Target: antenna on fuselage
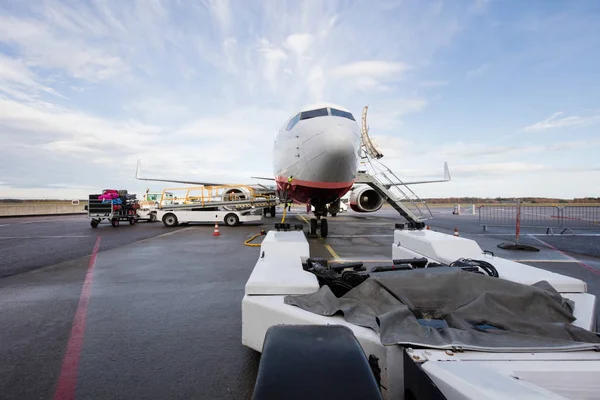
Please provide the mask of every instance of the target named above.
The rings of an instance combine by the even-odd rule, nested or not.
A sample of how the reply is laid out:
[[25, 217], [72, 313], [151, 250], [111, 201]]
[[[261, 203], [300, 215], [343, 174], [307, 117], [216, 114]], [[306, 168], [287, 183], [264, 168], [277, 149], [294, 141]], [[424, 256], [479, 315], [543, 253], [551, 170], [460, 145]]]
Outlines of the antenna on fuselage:
[[362, 150], [370, 157], [375, 159], [379, 159], [383, 157], [383, 155], [376, 147], [371, 140], [368, 133], [368, 127], [366, 119], [367, 115], [368, 106], [364, 106], [362, 114], [362, 125], [361, 134]]

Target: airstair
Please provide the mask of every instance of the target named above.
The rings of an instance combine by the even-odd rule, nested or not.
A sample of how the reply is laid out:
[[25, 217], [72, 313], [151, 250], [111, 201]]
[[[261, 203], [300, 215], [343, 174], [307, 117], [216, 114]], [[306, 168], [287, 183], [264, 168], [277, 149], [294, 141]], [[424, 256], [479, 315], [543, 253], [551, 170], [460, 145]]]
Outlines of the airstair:
[[355, 183], [360, 184], [366, 184], [381, 194], [384, 199], [403, 217], [410, 222], [422, 222], [432, 218], [431, 212], [425, 203], [387, 167], [379, 161], [383, 156], [376, 147], [370, 138], [368, 132], [368, 127], [366, 121], [368, 106], [364, 106], [362, 117], [361, 142], [361, 161], [359, 170], [356, 178]]

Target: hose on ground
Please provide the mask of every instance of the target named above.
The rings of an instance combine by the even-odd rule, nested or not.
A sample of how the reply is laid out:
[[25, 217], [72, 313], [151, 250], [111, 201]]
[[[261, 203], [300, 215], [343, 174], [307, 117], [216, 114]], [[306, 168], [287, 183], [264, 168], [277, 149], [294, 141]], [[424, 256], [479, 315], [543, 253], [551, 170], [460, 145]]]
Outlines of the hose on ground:
[[263, 229], [260, 233], [254, 235], [244, 242], [245, 245], [251, 247], [259, 247], [262, 245], [259, 243], [250, 243], [259, 236], [266, 235], [266, 233]]

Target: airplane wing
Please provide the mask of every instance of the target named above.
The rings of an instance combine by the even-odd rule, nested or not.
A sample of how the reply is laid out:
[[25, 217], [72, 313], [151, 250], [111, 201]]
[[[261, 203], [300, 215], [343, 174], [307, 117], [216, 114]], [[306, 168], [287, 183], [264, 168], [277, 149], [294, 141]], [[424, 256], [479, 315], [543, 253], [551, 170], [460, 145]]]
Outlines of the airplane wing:
[[275, 181], [275, 178], [271, 177], [250, 177], [253, 179], [267, 180], [271, 181]]
[[222, 183], [206, 182], [190, 181], [174, 180], [170, 179], [152, 178], [144, 178], [140, 177], [140, 169], [141, 163], [138, 159], [136, 170], [136, 180], [154, 181], [163, 182], [175, 183], [190, 184], [208, 186], [217, 186], [222, 185]]
[[447, 182], [451, 180], [451, 178], [447, 162], [444, 162], [444, 178], [439, 180], [416, 181], [408, 182], [396, 183], [398, 184], [385, 185], [386, 187], [397, 186], [409, 185], [420, 184], [430, 183]]
[[[216, 186], [227, 185], [229, 184], [223, 183], [209, 182], [191, 181], [175, 180], [171, 179], [153, 178], [146, 178], [140, 177], [141, 162], [138, 159], [136, 170], [136, 179], [139, 180], [151, 181], [164, 182], [174, 183], [189, 184], [204, 186]], [[270, 180], [274, 181], [274, 178], [269, 178], [253, 177], [251, 178], [258, 179]], [[259, 186], [263, 187], [266, 189], [268, 189], [260, 184]]]

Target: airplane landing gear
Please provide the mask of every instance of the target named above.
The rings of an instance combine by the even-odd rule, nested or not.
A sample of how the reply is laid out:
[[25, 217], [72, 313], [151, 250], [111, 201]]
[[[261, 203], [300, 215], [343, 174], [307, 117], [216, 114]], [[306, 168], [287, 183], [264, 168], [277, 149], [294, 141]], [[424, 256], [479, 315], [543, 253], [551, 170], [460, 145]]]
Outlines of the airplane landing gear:
[[323, 238], [327, 237], [328, 233], [328, 224], [327, 219], [318, 217], [320, 218], [311, 218], [310, 223], [310, 229], [309, 236], [314, 237], [319, 237], [319, 236]]
[[312, 236], [317, 236], [318, 222], [316, 218], [311, 218], [310, 223], [310, 230], [309, 235]]
[[326, 218], [328, 211], [325, 201], [320, 201], [317, 199], [311, 199], [311, 205], [315, 208], [314, 212], [315, 218], [312, 218], [310, 222], [310, 228], [309, 237], [319, 237], [325, 238], [328, 234], [328, 224]]
[[321, 222], [320, 231], [322, 239], [323, 238], [327, 237], [328, 233], [328, 224], [327, 219], [322, 219]]

